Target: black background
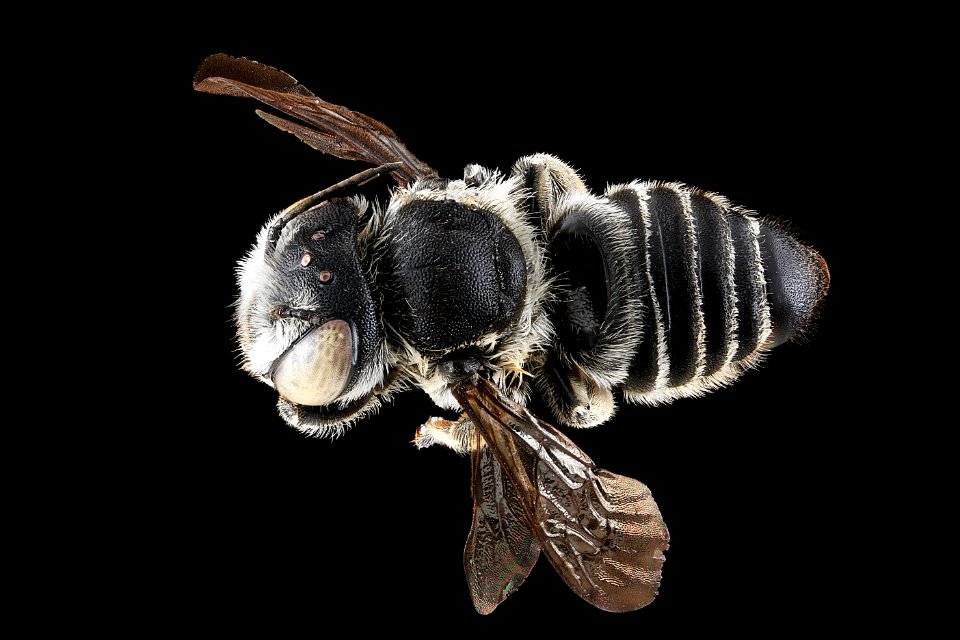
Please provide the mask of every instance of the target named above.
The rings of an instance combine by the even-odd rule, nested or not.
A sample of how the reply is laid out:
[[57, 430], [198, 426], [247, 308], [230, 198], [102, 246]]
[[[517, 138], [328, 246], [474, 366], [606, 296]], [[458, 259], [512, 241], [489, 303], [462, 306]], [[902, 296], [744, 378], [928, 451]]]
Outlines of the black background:
[[[191, 344], [184, 379], [170, 385], [170, 398], [199, 407], [179, 414], [153, 436], [166, 455], [147, 525], [163, 537], [155, 556], [164, 621], [219, 629], [256, 623], [313, 625], [319, 634], [335, 621], [358, 629], [386, 623], [392, 630], [473, 629], [483, 633], [595, 627], [605, 632], [712, 629], [769, 632], [813, 626], [846, 609], [851, 587], [846, 573], [859, 544], [846, 527], [857, 514], [858, 481], [851, 467], [863, 428], [847, 392], [858, 367], [851, 349], [866, 313], [856, 298], [853, 213], [857, 208], [855, 155], [863, 154], [859, 57], [845, 53], [841, 36], [818, 24], [815, 52], [806, 41], [726, 33], [703, 23], [694, 35], [677, 28], [652, 40], [623, 25], [615, 33], [566, 31], [558, 44], [535, 29], [499, 34], [500, 49], [487, 47], [486, 32], [446, 29], [373, 37], [354, 31], [305, 40], [282, 30], [246, 37], [213, 31], [191, 34], [168, 61], [177, 129], [171, 138], [181, 160], [169, 168], [178, 207], [173, 256], [189, 266], [189, 277], [174, 276], [173, 285], [190, 307]], [[736, 203], [791, 223], [798, 235], [821, 251], [831, 267], [833, 285], [816, 330], [806, 343], [781, 346], [757, 369], [726, 390], [659, 408], [621, 406], [612, 422], [595, 429], [567, 433], [602, 467], [640, 479], [652, 489], [673, 538], [658, 599], [650, 607], [628, 614], [603, 613], [576, 597], [542, 558], [524, 585], [489, 617], [472, 610], [461, 565], [471, 509], [468, 460], [441, 448], [418, 451], [409, 444], [418, 425], [436, 412], [424, 394], [414, 390], [335, 441], [306, 438], [283, 424], [275, 409], [275, 392], [239, 371], [229, 307], [235, 296], [234, 266], [272, 212], [360, 170], [360, 165], [323, 156], [254, 116], [251, 101], [194, 93], [189, 81], [204, 56], [218, 52], [248, 57], [287, 71], [320, 96], [386, 122], [416, 155], [447, 177], [458, 177], [468, 162], [507, 169], [520, 156], [544, 150], [578, 167], [592, 190], [637, 178], [681, 181], [723, 194]]]

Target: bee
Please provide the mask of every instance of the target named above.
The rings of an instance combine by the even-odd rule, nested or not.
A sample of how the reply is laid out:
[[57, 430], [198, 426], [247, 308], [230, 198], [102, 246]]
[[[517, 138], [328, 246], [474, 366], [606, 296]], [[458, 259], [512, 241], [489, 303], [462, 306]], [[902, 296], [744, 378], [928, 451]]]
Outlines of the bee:
[[[560, 426], [580, 428], [604, 424], [616, 413], [615, 393], [629, 403], [656, 405], [698, 396], [728, 384], [761, 361], [767, 351], [808, 331], [829, 287], [829, 271], [823, 258], [780, 226], [711, 193], [679, 183], [633, 181], [593, 194], [572, 166], [549, 154], [520, 158], [508, 173], [468, 164], [461, 179], [444, 179], [418, 158], [380, 121], [320, 99], [284, 72], [253, 61], [217, 54], [202, 62], [193, 84], [201, 92], [257, 99], [284, 115], [256, 111], [264, 120], [324, 153], [374, 166], [287, 207], [268, 221], [238, 268], [239, 291], [235, 316], [244, 370], [277, 391], [279, 415], [290, 425], [311, 436], [335, 436], [388, 404], [397, 393], [418, 387], [457, 419], [431, 418], [416, 430], [414, 442], [420, 449], [439, 444], [471, 457], [473, 520], [464, 551], [464, 569], [475, 609], [489, 614], [524, 582], [542, 552], [573, 592], [605, 611], [631, 611], [649, 604], [657, 594], [670, 534], [649, 489], [637, 480], [603, 470], [555, 426], [527, 408], [536, 398]], [[370, 202], [361, 194], [365, 184], [387, 174], [397, 183], [386, 203]]]

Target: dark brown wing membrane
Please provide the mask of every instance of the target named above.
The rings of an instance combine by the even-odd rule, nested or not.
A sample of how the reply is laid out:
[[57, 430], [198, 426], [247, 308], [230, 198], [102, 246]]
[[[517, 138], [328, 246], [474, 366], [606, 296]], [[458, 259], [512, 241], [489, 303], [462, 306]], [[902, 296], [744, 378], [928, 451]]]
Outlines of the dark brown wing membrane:
[[258, 114], [273, 125], [296, 136], [311, 147], [336, 157], [379, 165], [400, 161], [405, 166], [391, 173], [398, 182], [405, 185], [419, 178], [436, 175], [435, 171], [415, 157], [386, 125], [365, 115], [320, 99], [285, 72], [247, 59], [215, 54], [201, 64], [195, 76], [193, 85], [196, 90], [214, 94], [253, 98], [299, 120], [308, 126], [257, 110]]
[[536, 562], [540, 547], [529, 525], [522, 500], [506, 477], [491, 449], [480, 442], [479, 433], [474, 429], [476, 440], [471, 452], [474, 502], [473, 521], [464, 550], [464, 568], [473, 603], [479, 614], [489, 614], [526, 579]]
[[532, 528], [549, 560], [571, 589], [593, 605], [608, 611], [631, 611], [649, 604], [656, 596], [670, 536], [649, 490], [640, 481], [597, 469], [590, 458], [561, 433], [500, 393], [495, 385], [482, 378], [474, 382], [462, 382], [453, 386], [453, 393], [497, 458], [516, 490]]

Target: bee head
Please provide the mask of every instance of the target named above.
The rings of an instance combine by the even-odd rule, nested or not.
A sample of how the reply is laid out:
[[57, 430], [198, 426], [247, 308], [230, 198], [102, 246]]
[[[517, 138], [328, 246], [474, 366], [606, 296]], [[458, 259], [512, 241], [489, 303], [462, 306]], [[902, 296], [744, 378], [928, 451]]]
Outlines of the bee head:
[[253, 248], [238, 266], [239, 292], [236, 319], [244, 369], [279, 392], [279, 411], [288, 423], [312, 435], [335, 435], [359, 417], [378, 407], [389, 367], [383, 328], [357, 250], [358, 221], [368, 208], [365, 200], [360, 197], [327, 200], [287, 220], [281, 212], [263, 228]]

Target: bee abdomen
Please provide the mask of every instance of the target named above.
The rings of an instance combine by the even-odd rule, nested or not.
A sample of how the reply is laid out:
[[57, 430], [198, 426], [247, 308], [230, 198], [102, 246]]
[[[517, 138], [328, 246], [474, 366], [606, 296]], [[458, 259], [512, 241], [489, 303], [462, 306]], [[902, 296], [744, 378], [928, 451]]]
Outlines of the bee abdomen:
[[545, 236], [558, 291], [550, 309], [557, 339], [545, 359], [538, 384], [555, 415], [567, 425], [590, 426], [601, 422], [613, 412], [612, 389], [621, 389], [627, 401], [654, 404], [697, 395], [731, 382], [760, 359], [763, 352], [793, 337], [810, 323], [830, 281], [823, 258], [784, 231], [717, 195], [674, 183], [632, 183], [610, 187], [602, 198], [581, 190], [561, 194], [554, 209], [547, 209]]
[[789, 339], [808, 323], [826, 289], [828, 278], [823, 258], [785, 233], [756, 219], [752, 214], [729, 205], [723, 198], [678, 184], [660, 183], [634, 183], [611, 188], [606, 197], [630, 217], [636, 241], [636, 294], [642, 306], [637, 321], [643, 328], [622, 390], [629, 401], [657, 403], [695, 394], [729, 383], [757, 360], [761, 352]]

